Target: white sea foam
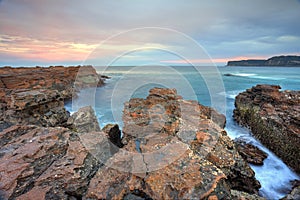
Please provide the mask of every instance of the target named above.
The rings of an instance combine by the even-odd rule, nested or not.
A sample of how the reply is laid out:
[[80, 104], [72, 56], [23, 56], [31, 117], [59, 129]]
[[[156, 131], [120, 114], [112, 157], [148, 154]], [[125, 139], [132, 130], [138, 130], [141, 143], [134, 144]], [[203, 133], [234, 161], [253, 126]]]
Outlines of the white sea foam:
[[235, 97], [240, 93], [244, 91], [241, 90], [235, 90], [233, 91], [221, 92], [217, 94], [224, 96], [229, 99], [235, 99]]
[[261, 76], [254, 75], [250, 77], [253, 78], [260, 79], [271, 80], [285, 80], [286, 78], [279, 77], [275, 77]]
[[235, 76], [247, 77], [251, 77], [256, 75], [258, 74], [248, 73], [238, 73], [234, 74], [231, 74]]
[[268, 199], [279, 199], [285, 196], [288, 191], [291, 187], [291, 181], [298, 179], [299, 181], [300, 177], [295, 173], [286, 165], [275, 155], [258, 141], [252, 137], [250, 131], [237, 125], [230, 119], [227, 123], [225, 130], [232, 139], [239, 138], [245, 141], [254, 145], [268, 154], [268, 157], [264, 161], [264, 165], [260, 166], [251, 165], [251, 168], [255, 171], [255, 176], [260, 182], [262, 187], [260, 188], [259, 193], [263, 196]]

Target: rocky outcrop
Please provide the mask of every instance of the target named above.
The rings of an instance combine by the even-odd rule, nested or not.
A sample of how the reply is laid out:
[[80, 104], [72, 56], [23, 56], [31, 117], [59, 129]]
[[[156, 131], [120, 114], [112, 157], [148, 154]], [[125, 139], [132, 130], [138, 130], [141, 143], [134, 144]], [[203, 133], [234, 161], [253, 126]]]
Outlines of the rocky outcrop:
[[263, 165], [263, 161], [268, 157], [268, 154], [261, 150], [257, 147], [240, 139], [236, 139], [238, 140], [235, 140], [235, 145], [239, 153], [248, 163], [256, 165]]
[[300, 156], [299, 152], [300, 146], [300, 103], [300, 91], [280, 91], [280, 86], [268, 85], [258, 85], [240, 94], [236, 97], [235, 104], [234, 117], [237, 122], [250, 128], [254, 136], [260, 140], [263, 144], [278, 156], [289, 166], [299, 173], [300, 171]]
[[[95, 117], [89, 106], [74, 114], [75, 120], [68, 120], [74, 122], [72, 125], [73, 131], [69, 129], [61, 127], [43, 127], [31, 125], [16, 125], [4, 130], [0, 134], [0, 199], [83, 199], [91, 179], [103, 164], [99, 161], [98, 156], [102, 159], [111, 157], [110, 144], [105, 133], [100, 131], [98, 124], [94, 124]], [[91, 120], [84, 123], [78, 123], [78, 115], [82, 116], [86, 120]], [[88, 133], [83, 131], [88, 129]], [[90, 116], [85, 118], [83, 116]]]
[[0, 130], [1, 130], [15, 124], [28, 124], [49, 127], [62, 126], [66, 126], [66, 124], [69, 114], [64, 107], [64, 100], [72, 97], [77, 90], [85, 87], [100, 86], [104, 84], [102, 77], [96, 73], [95, 69], [91, 66], [65, 67], [57, 66], [46, 68], [39, 67], [33, 68], [14, 68], [8, 67], [0, 68], [0, 107], [1, 111], [0, 122]]
[[254, 59], [248, 60], [232, 61], [228, 61], [227, 66], [300, 66], [300, 56], [275, 56], [265, 60], [258, 60]]
[[[21, 90], [16, 90], [10, 95], [5, 97], [5, 106], [3, 109], [2, 115], [0, 116], [0, 120], [3, 122], [13, 124], [28, 124], [44, 126], [49, 126], [53, 127], [59, 125], [64, 126], [68, 119], [69, 113], [65, 109], [63, 100], [60, 93], [56, 90], [52, 90], [42, 89], [30, 90], [25, 89]], [[6, 127], [0, 127], [0, 130]]]
[[0, 134], [0, 194], [2, 199], [125, 199], [239, 199], [257, 196], [240, 192], [235, 190], [247, 191], [256, 194], [260, 184], [254, 179], [254, 173], [238, 153], [233, 143], [222, 128], [210, 119], [203, 107], [194, 101], [186, 101], [176, 94], [176, 90], [155, 88], [150, 91], [150, 95], [145, 99], [132, 99], [125, 104], [123, 119], [124, 120], [122, 148], [117, 147], [120, 141], [116, 142], [120, 132], [117, 125], [108, 125], [101, 131], [91, 106], [83, 108], [69, 118], [67, 128], [59, 127], [44, 127], [33, 125], [16, 125], [4, 130]]
[[153, 88], [146, 99], [132, 99], [125, 104], [123, 115], [124, 126], [123, 131], [124, 137], [122, 141], [125, 145], [100, 169], [91, 181], [87, 194], [88, 199], [104, 199], [108, 198], [118, 199], [123, 198], [128, 199], [133, 198], [174, 199], [231, 199], [230, 188], [256, 193], [260, 185], [254, 177], [254, 173], [248, 165], [237, 152], [233, 143], [222, 128], [211, 120], [206, 109], [195, 101], [186, 101], [176, 94], [176, 89], [169, 89]]
[[75, 85], [76, 89], [84, 87], [99, 86], [104, 84], [104, 78], [97, 74], [95, 69], [91, 66], [64, 67], [62, 66], [52, 66], [47, 68], [45, 67], [22, 67], [18, 68], [6, 67], [0, 68], [0, 100], [6, 95], [10, 95], [14, 91], [18, 89], [26, 89], [30, 90], [43, 89], [47, 89], [56, 90], [61, 93], [61, 94], [64, 99], [71, 98], [74, 92], [74, 83]]

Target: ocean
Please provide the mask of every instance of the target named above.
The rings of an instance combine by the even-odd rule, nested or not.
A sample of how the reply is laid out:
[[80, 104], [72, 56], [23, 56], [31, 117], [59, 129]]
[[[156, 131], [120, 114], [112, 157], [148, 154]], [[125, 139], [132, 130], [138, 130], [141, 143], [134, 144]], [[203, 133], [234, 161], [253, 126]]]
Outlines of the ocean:
[[277, 157], [252, 136], [249, 130], [236, 124], [232, 118], [235, 96], [241, 92], [258, 84], [269, 84], [280, 85], [283, 90], [300, 90], [300, 68], [294, 67], [204, 67], [182, 66], [171, 67], [167, 66], [143, 66], [135, 67], [115, 66], [104, 68], [96, 67], [97, 72], [112, 77], [106, 81], [106, 85], [102, 87], [85, 89], [80, 92], [78, 98], [66, 103], [67, 110], [73, 112], [86, 105], [91, 105], [94, 107], [100, 126], [103, 127], [107, 124], [112, 123], [118, 123], [121, 128], [123, 127], [122, 118], [123, 103], [131, 98], [136, 97], [143, 98], [147, 97], [149, 89], [153, 87], [163, 87], [176, 88], [179, 95], [188, 100], [197, 100], [204, 105], [214, 107], [220, 112], [226, 115], [226, 130], [229, 136], [233, 139], [241, 137], [268, 153], [268, 157], [264, 162], [264, 166], [251, 166], [262, 186], [260, 190], [260, 194], [268, 199], [279, 199], [286, 195], [291, 188], [291, 180], [300, 179], [299, 175], [296, 174], [290, 169]]

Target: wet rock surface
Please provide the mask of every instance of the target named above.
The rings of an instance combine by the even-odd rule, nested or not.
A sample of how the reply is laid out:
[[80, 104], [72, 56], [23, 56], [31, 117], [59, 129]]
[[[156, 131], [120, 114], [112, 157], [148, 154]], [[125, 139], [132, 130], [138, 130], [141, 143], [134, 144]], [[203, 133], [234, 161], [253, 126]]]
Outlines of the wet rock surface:
[[[207, 112], [208, 108], [200, 105], [196, 102], [183, 100], [174, 89], [153, 88], [146, 99], [132, 99], [125, 104], [123, 115], [124, 125], [122, 142], [119, 136], [121, 135], [118, 125], [107, 125], [101, 131], [92, 107], [84, 107], [70, 117], [67, 121], [67, 127], [43, 127], [39, 125], [15, 125], [5, 129], [0, 134], [0, 192], [1, 198], [8, 199], [167, 199], [243, 199], [246, 193], [232, 193], [233, 189], [256, 194], [260, 184], [254, 177], [254, 173], [249, 166], [238, 153], [233, 143], [222, 128], [222, 123], [218, 123], [222, 117], [219, 113], [217, 118], [211, 117], [211, 111]], [[256, 196], [247, 193], [251, 198]]]
[[235, 145], [239, 153], [248, 163], [256, 165], [263, 165], [263, 161], [268, 157], [268, 154], [261, 150], [259, 148], [240, 139], [236, 139], [238, 140], [235, 140]]
[[263, 144], [281, 158], [284, 162], [298, 173], [300, 172], [300, 156], [299, 152], [300, 146], [300, 91], [280, 91], [280, 86], [268, 85], [258, 85], [240, 94], [236, 97], [235, 104], [234, 117], [237, 122], [250, 128], [254, 136], [260, 140]]

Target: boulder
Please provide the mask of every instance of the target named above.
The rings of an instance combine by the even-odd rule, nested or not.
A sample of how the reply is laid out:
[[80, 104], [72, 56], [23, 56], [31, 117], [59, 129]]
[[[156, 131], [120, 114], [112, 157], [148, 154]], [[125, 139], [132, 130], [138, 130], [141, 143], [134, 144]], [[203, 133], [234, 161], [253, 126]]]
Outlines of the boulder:
[[87, 133], [93, 131], [99, 131], [101, 130], [99, 125], [98, 120], [92, 107], [91, 106], [88, 106], [81, 108], [68, 119], [67, 124], [75, 131], [79, 133]]
[[263, 165], [263, 161], [268, 157], [268, 154], [261, 150], [257, 147], [240, 139], [236, 139], [238, 140], [235, 140], [235, 144], [236, 148], [239, 153], [248, 163], [256, 165]]

